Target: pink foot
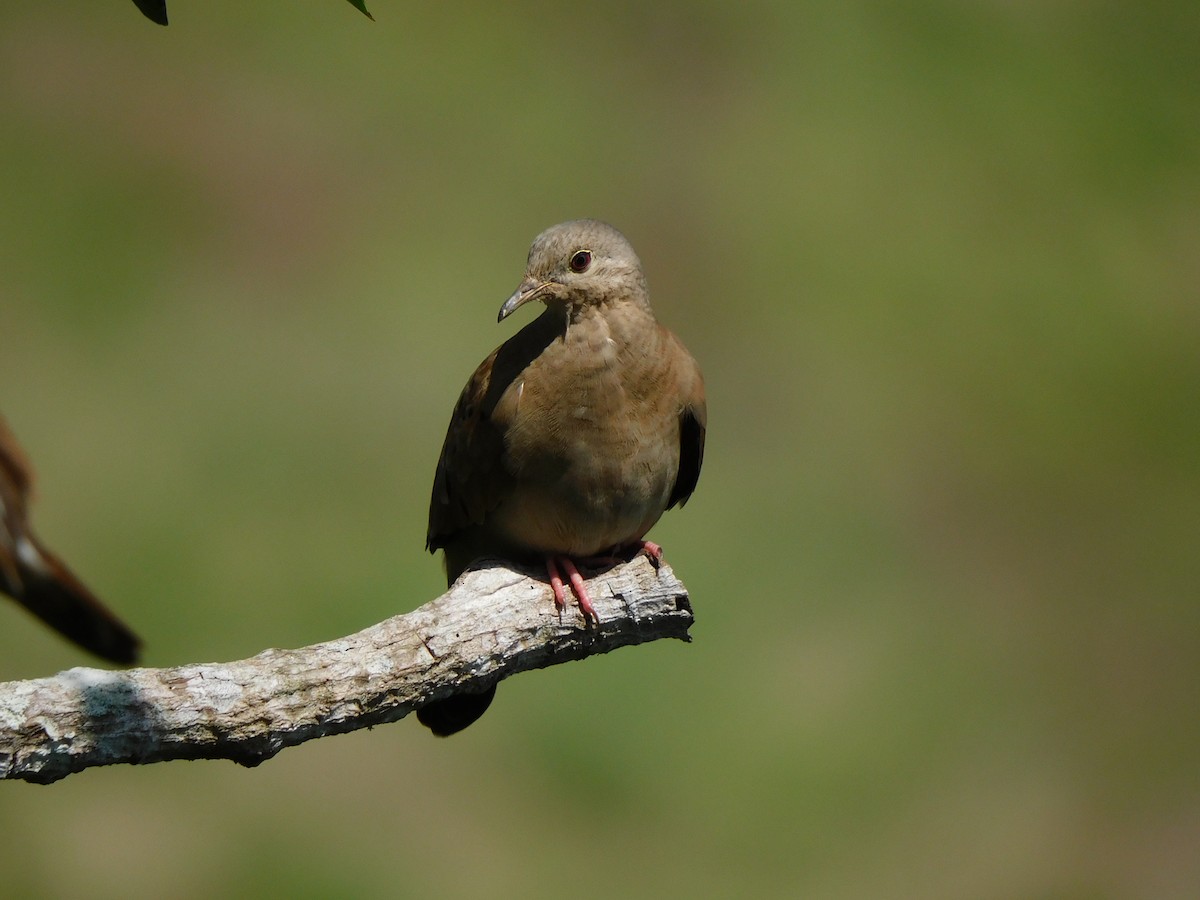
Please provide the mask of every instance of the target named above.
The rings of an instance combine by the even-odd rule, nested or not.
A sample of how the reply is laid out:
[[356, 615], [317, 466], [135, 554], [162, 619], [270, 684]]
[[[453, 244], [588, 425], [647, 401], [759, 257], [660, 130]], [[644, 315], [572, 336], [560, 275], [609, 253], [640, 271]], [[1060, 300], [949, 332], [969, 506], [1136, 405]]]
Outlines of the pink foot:
[[663, 550], [661, 546], [651, 541], [642, 541], [641, 546], [642, 552], [645, 552], [656, 569], [662, 561], [663, 557]]
[[566, 606], [565, 586], [557, 564], [561, 563], [567, 574], [568, 579], [585, 619], [599, 624], [599, 618], [592, 604], [581, 575], [572, 560], [564, 556], [558, 557], [549, 554], [546, 558], [546, 566], [556, 607], [561, 612]]

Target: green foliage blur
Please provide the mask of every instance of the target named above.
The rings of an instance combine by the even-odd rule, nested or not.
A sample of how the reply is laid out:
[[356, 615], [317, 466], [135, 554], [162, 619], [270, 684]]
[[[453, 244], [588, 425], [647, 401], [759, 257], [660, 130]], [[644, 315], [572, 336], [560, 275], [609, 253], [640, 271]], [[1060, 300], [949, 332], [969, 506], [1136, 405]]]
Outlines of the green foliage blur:
[[[658, 315], [685, 339], [707, 372], [711, 422], [705, 472], [687, 509], [669, 513], [653, 534], [694, 596], [694, 644], [657, 644], [511, 679], [478, 726], [442, 742], [411, 721], [294, 748], [253, 771], [218, 762], [95, 769], [49, 787], [0, 783], [0, 876], [9, 897], [1191, 897], [1200, 881], [1200, 9], [1195, 3], [983, 3], [371, 4], [374, 25], [345, 4], [172, 0], [170, 28], [155, 28], [126, 0], [7, 4], [0, 13], [0, 407], [37, 465], [40, 535], [145, 636], [148, 666], [226, 660], [340, 636], [421, 604], [443, 589], [440, 563], [421, 549], [432, 471], [456, 393], [479, 360], [513, 330], [494, 323], [536, 232], [568, 217], [599, 216], [625, 231], [645, 262]], [[0, 604], [0, 680], [38, 677], [91, 661], [8, 603]]]

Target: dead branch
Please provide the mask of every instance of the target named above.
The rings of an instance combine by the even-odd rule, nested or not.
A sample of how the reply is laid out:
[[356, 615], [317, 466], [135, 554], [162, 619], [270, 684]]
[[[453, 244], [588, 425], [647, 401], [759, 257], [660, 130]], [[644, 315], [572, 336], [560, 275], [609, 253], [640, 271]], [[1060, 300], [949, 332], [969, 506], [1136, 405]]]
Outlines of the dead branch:
[[687, 640], [693, 619], [686, 590], [666, 564], [656, 571], [643, 555], [592, 578], [588, 584], [601, 624], [586, 626], [576, 606], [557, 615], [547, 583], [530, 571], [517, 571], [495, 562], [469, 571], [445, 594], [424, 606], [346, 637], [295, 650], [271, 649], [237, 662], [112, 671], [77, 667], [48, 678], [0, 684], [0, 778], [48, 784], [89, 767], [122, 763], [141, 764], [180, 759], [227, 759], [253, 767], [288, 747], [312, 739], [395, 721], [433, 699], [481, 688], [511, 675], [665, 637]]

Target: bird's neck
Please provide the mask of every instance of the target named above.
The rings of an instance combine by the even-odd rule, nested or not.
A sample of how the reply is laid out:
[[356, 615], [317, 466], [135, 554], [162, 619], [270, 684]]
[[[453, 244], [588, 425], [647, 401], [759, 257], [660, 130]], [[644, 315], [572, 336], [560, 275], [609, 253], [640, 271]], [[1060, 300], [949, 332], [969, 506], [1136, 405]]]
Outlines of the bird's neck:
[[656, 319], [647, 301], [641, 298], [622, 296], [622, 297], [590, 302], [586, 304], [566, 304], [557, 312], [564, 324], [564, 330], [568, 331], [576, 326], [591, 323], [596, 324], [603, 323], [611, 330], [641, 330], [655, 323]]

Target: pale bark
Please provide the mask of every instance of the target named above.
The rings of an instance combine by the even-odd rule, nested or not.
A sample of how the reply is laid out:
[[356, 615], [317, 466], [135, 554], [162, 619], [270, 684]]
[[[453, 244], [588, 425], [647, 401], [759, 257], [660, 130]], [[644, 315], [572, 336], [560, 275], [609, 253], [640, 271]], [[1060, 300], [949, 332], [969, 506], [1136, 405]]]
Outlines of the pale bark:
[[142, 764], [177, 759], [227, 759], [252, 767], [303, 741], [399, 720], [428, 701], [466, 690], [479, 689], [514, 674], [665, 637], [687, 640], [692, 614], [686, 590], [666, 565], [657, 570], [640, 554], [634, 561], [614, 567], [587, 582], [601, 624], [586, 625], [575, 604], [557, 614], [544, 574], [515, 571], [498, 562], [467, 572], [450, 591], [430, 603], [346, 637], [296, 650], [271, 649], [237, 662], [112, 671], [77, 667], [48, 678], [0, 684], [0, 777], [47, 784], [89, 767], [122, 763]]

